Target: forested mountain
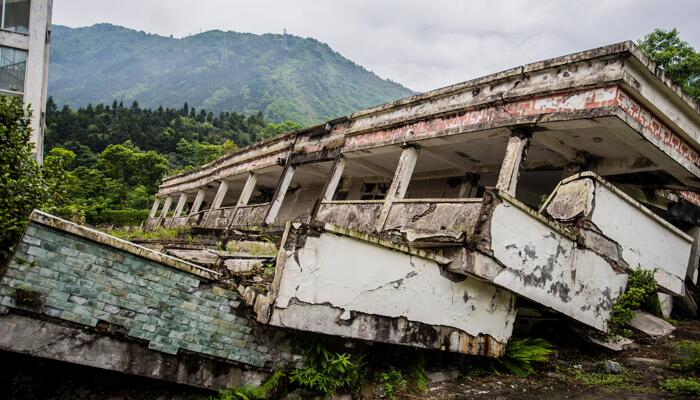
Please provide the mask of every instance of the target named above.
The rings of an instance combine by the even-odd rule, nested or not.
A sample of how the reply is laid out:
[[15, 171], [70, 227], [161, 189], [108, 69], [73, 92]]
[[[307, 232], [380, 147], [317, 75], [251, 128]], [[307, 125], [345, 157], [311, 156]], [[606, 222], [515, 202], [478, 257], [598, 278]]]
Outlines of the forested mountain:
[[58, 105], [81, 106], [100, 103], [111, 104], [114, 99], [130, 105], [134, 100], [144, 107], [181, 107], [184, 103], [216, 113], [223, 111], [249, 114], [260, 110], [269, 121], [293, 120], [305, 125], [319, 122], [413, 94], [410, 90], [396, 83], [382, 79], [334, 51], [328, 46], [314, 39], [278, 34], [261, 35], [213, 30], [179, 39], [141, 32], [109, 24], [98, 24], [89, 27], [73, 28], [57, 25], [53, 26], [49, 76], [49, 93]]

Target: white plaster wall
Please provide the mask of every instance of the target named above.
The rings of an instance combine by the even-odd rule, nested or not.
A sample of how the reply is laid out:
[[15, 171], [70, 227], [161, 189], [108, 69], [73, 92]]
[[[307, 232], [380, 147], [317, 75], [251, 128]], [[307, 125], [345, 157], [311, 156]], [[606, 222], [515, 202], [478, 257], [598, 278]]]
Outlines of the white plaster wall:
[[[469, 277], [460, 282], [454, 282], [441, 275], [439, 266], [435, 262], [344, 236], [324, 232], [319, 237], [308, 236], [304, 246], [286, 260], [275, 305], [279, 310], [287, 308], [293, 298], [305, 303], [318, 305], [325, 304], [339, 309], [389, 317], [403, 317], [412, 321], [455, 328], [474, 336], [481, 334], [490, 335], [497, 341], [506, 341], [510, 337], [515, 316], [514, 297], [511, 293], [484, 282]], [[287, 319], [284, 326], [303, 328], [307, 322]], [[310, 306], [303, 319], [308, 320], [315, 317]]]
[[680, 286], [677, 282], [684, 280], [689, 260], [692, 242], [677, 234], [671, 229], [640, 210], [602, 184], [596, 183], [594, 208], [590, 216], [591, 220], [606, 236], [620, 244], [623, 258], [632, 268], [639, 267], [652, 270], [658, 269], [679, 279], [660, 277], [660, 284], [665, 284], [665, 288], [679, 294]]
[[627, 274], [617, 274], [604, 259], [591, 251], [577, 249], [574, 242], [514, 205], [505, 202], [498, 205], [494, 211], [491, 222], [491, 233], [493, 256], [506, 267], [494, 277], [493, 282], [531, 300], [560, 312], [590, 326], [603, 331], [607, 331], [607, 321], [612, 306], [626, 286]]

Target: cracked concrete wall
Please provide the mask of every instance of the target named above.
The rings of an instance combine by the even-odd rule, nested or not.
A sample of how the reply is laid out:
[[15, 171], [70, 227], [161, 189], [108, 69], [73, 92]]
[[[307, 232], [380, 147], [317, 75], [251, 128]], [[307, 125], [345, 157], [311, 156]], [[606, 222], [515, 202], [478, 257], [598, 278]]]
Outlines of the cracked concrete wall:
[[[672, 294], [681, 295], [689, 261], [693, 239], [654, 214], [638, 202], [592, 173], [583, 173], [564, 181], [556, 190], [544, 208], [550, 216], [574, 227], [584, 243], [588, 241], [588, 246], [604, 254], [613, 254], [616, 261], [624, 267], [646, 269], [656, 271], [655, 276], [661, 288]], [[597, 242], [590, 240], [592, 235], [596, 236]], [[607, 245], [612, 249], [601, 248]]]
[[579, 321], [602, 331], [607, 331], [607, 322], [613, 305], [626, 286], [628, 275], [616, 271], [604, 258], [590, 250], [578, 248], [576, 241], [542, 222], [512, 203], [504, 201], [496, 206], [491, 217], [490, 233], [493, 258], [504, 268], [492, 278], [492, 282], [531, 300], [569, 316]]
[[304, 235], [302, 240], [289, 240], [282, 250], [284, 266], [278, 265], [278, 289], [271, 314], [270, 324], [279, 326], [353, 338], [490, 356], [500, 356], [512, 331], [515, 315], [514, 294], [470, 277], [450, 275], [437, 262], [343, 235], [325, 232]]

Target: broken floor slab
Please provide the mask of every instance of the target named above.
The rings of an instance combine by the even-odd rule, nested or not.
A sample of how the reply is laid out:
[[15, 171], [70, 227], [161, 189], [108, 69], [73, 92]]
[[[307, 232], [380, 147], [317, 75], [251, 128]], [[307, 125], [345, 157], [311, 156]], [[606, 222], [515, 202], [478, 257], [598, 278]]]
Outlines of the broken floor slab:
[[573, 176], [561, 182], [543, 207], [543, 211], [552, 218], [565, 224], [576, 232], [584, 243], [595, 251], [623, 267], [630, 268], [641, 268], [655, 271], [655, 277], [660, 287], [666, 292], [677, 296], [683, 294], [683, 287], [693, 242], [692, 238], [653, 213], [641, 204], [593, 173], [587, 172]]
[[467, 250], [461, 257], [453, 259], [450, 270], [480, 277], [496, 285], [563, 314], [603, 332], [607, 331], [607, 323], [613, 305], [625, 288], [628, 276], [622, 271], [617, 270], [604, 258], [590, 250], [579, 247], [575, 239], [555, 222], [546, 219], [516, 200], [499, 192], [492, 192], [485, 200], [477, 248]]
[[514, 294], [490, 284], [470, 277], [452, 275], [434, 260], [322, 228], [299, 225], [290, 225], [280, 252], [273, 291], [275, 300], [270, 310], [270, 324], [285, 327], [359, 339], [406, 345], [478, 355], [501, 356], [511, 333], [516, 312]]
[[653, 337], [661, 337], [669, 335], [675, 330], [674, 326], [661, 318], [655, 316], [643, 311], [636, 311], [633, 319], [628, 322], [627, 324], [643, 333]]

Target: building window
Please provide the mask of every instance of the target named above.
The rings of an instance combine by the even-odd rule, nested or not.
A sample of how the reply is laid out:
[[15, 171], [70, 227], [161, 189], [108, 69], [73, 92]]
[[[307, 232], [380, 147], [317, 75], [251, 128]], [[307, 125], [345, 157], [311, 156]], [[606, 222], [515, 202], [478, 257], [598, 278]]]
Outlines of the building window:
[[2, 3], [1, 29], [21, 33], [27, 33], [29, 32], [30, 0], [0, 0]]
[[0, 90], [20, 93], [24, 91], [24, 83], [26, 66], [27, 52], [25, 51], [9, 48], [0, 46]]

